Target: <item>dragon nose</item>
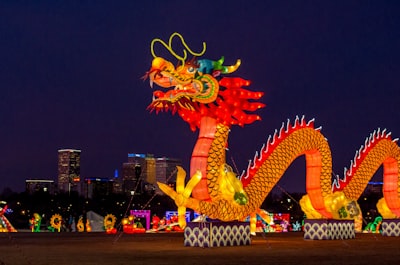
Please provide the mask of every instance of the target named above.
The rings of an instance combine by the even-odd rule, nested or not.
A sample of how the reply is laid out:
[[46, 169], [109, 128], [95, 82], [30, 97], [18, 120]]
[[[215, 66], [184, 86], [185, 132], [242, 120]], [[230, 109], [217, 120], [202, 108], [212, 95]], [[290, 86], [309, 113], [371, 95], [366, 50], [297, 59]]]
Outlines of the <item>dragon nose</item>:
[[161, 67], [164, 63], [164, 59], [160, 57], [155, 57], [152, 62], [152, 69], [161, 69]]

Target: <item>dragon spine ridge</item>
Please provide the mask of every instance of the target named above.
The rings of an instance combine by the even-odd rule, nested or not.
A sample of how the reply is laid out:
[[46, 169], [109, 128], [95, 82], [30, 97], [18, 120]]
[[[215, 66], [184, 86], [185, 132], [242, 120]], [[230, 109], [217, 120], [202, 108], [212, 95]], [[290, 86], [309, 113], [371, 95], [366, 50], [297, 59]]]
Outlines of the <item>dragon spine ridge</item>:
[[291, 132], [299, 128], [313, 128], [317, 131], [320, 131], [322, 127], [314, 128], [314, 123], [315, 119], [312, 119], [306, 122], [304, 114], [300, 119], [298, 115], [292, 125], [291, 125], [290, 119], [287, 119], [286, 125], [284, 121], [279, 131], [275, 129], [273, 136], [269, 135], [267, 142], [263, 144], [259, 152], [257, 150], [252, 161], [250, 159], [246, 171], [244, 169], [239, 178], [243, 183], [244, 188], [251, 180], [252, 176], [254, 176], [254, 172], [259, 168], [266, 159], [286, 136], [290, 135]]
[[399, 138], [391, 139], [391, 132], [387, 132], [386, 128], [382, 130], [379, 128], [371, 133], [369, 137], [366, 137], [365, 142], [356, 152], [354, 158], [350, 162], [350, 168], [344, 167], [343, 180], [337, 174], [332, 184], [332, 189], [333, 191], [342, 189], [346, 186], [348, 182], [350, 182], [354, 172], [356, 171], [360, 163], [365, 157], [368, 153], [370, 149], [376, 145], [380, 140], [385, 139], [390, 140], [395, 143], [399, 140]]

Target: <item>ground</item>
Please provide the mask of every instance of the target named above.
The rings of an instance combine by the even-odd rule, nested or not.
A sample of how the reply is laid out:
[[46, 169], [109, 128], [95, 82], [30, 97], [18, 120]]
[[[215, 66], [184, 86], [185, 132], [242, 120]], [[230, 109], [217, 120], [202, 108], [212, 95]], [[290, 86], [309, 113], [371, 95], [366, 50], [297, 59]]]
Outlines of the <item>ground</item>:
[[19, 232], [15, 233], [0, 233], [0, 265], [25, 265], [29, 264], [36, 265], [49, 264], [53, 265], [76, 264], [82, 265], [91, 264], [175, 264], [179, 265], [188, 264], [293, 264], [323, 265], [330, 264], [400, 264], [400, 237], [385, 237], [379, 234], [356, 234], [356, 239], [340, 240], [304, 240], [302, 232], [258, 234], [252, 237], [252, 243], [248, 246], [224, 247], [204, 248], [183, 246], [183, 233], [167, 233], [123, 234], [108, 235], [104, 233], [58, 233], [44, 232], [40, 233]]

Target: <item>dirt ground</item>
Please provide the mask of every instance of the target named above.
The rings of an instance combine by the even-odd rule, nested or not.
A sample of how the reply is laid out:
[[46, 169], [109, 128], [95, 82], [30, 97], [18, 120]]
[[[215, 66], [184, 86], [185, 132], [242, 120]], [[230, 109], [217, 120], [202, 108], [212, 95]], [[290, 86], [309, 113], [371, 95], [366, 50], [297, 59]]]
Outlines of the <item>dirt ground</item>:
[[25, 265], [29, 264], [36, 265], [49, 264], [53, 265], [76, 264], [173, 264], [177, 265], [188, 264], [305, 264], [313, 265], [337, 264], [400, 264], [400, 237], [384, 237], [379, 234], [356, 234], [356, 239], [340, 240], [304, 240], [302, 232], [258, 234], [252, 237], [252, 245], [246, 246], [203, 248], [183, 246], [183, 233], [131, 234], [124, 234], [108, 235], [104, 233], [54, 233], [46, 232], [40, 233], [19, 232], [15, 233], [0, 233], [0, 265]]

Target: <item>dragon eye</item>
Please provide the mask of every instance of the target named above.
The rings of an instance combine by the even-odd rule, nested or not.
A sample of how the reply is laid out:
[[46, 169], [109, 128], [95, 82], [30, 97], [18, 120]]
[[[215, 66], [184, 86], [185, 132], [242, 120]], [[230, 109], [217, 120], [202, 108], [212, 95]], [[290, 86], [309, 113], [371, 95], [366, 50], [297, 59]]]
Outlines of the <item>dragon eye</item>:
[[193, 73], [195, 71], [194, 67], [190, 67], [186, 70], [190, 73]]

